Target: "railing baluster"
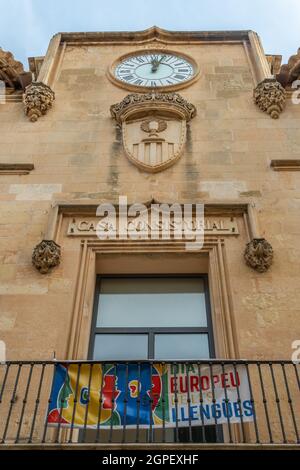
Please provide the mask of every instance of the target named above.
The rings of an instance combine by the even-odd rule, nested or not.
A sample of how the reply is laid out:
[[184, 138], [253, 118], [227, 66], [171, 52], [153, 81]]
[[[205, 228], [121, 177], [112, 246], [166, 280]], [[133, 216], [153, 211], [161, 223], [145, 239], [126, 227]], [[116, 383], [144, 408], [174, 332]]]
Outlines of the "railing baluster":
[[214, 406], [214, 418], [216, 429], [216, 441], [219, 442], [218, 430], [217, 425], [218, 425], [217, 421], [217, 417], [215, 405], [216, 404], [215, 391], [215, 386], [213, 376], [213, 368], [212, 364], [213, 364], [210, 360], [209, 364], [210, 376], [211, 383], [212, 397], [212, 402]]
[[178, 442], [179, 440], [178, 425], [178, 393], [177, 374], [177, 363], [175, 362], [173, 363], [174, 377], [174, 394], [175, 414], [175, 422], [176, 420], [175, 429], [175, 442]]
[[273, 386], [275, 394], [275, 399], [277, 407], [280, 423], [283, 438], [283, 442], [286, 443], [286, 438], [283, 421], [281, 410], [280, 401], [279, 395], [278, 394], [276, 382], [274, 374], [273, 366], [271, 362], [269, 364], [269, 368], [270, 368]]
[[243, 405], [241, 399], [240, 393], [238, 376], [235, 362], [233, 362], [233, 366], [234, 370], [236, 387], [237, 387], [237, 392], [239, 408], [241, 425], [242, 434], [243, 442], [244, 443], [246, 442], [244, 425], [243, 414]]
[[29, 374], [28, 376], [27, 383], [25, 391], [25, 395], [24, 395], [22, 407], [21, 414], [18, 427], [15, 443], [18, 443], [22, 426], [23, 422], [23, 419], [27, 402], [28, 395], [31, 382], [32, 375], [33, 371], [34, 363], [30, 364]]
[[60, 401], [59, 421], [58, 423], [55, 441], [55, 443], [59, 443], [59, 439], [61, 426], [62, 416], [62, 411], [65, 403], [65, 399], [64, 397], [65, 393], [66, 385], [68, 381], [68, 373], [70, 364], [66, 364], [66, 374], [64, 382], [62, 389], [62, 397], [63, 397]]
[[139, 441], [139, 437], [140, 421], [140, 410], [141, 392], [141, 364], [142, 363], [138, 362], [138, 387], [137, 406], [137, 417], [136, 436], [136, 443], [140, 442]]
[[75, 391], [74, 402], [71, 421], [71, 426], [69, 438], [69, 443], [72, 443], [73, 434], [74, 426], [74, 422], [76, 414], [76, 411], [78, 399], [78, 392], [80, 377], [81, 367], [81, 363], [79, 363], [77, 372], [76, 381]]
[[48, 401], [47, 413], [45, 421], [43, 435], [42, 439], [42, 443], [45, 443], [46, 439], [47, 432], [48, 426], [48, 415], [49, 409], [53, 399], [52, 394], [53, 396], [54, 381], [57, 370], [58, 364], [56, 361], [54, 364], [53, 372], [52, 383], [49, 396]]
[[150, 362], [150, 387], [149, 414], [149, 431], [148, 442], [152, 443], [153, 441], [153, 434], [152, 417], [152, 413], [153, 395], [153, 385], [152, 380], [153, 382], [152, 371], [153, 364], [154, 363]]
[[85, 442], [86, 433], [88, 417], [89, 408], [90, 400], [90, 392], [91, 384], [93, 369], [93, 363], [90, 363], [89, 372], [88, 386], [87, 393], [87, 401], [86, 405], [84, 423], [84, 427], [82, 435], [82, 441], [80, 442]]
[[129, 366], [128, 361], [125, 366], [126, 367], [125, 374], [125, 390], [124, 399], [123, 426], [122, 439], [122, 443], [125, 443], [126, 441], [126, 434], [127, 414], [127, 410], [128, 396], [129, 378], [128, 380], [129, 374]]
[[201, 431], [202, 435], [203, 443], [206, 443], [205, 427], [204, 423], [203, 410], [203, 394], [201, 380], [201, 365], [199, 361], [198, 364], [198, 368], [199, 386], [200, 404], [200, 408], [199, 406], [200, 412], [200, 417], [202, 425], [201, 427]]
[[46, 365], [47, 364], [43, 363], [42, 366], [40, 378], [38, 388], [35, 404], [35, 407], [34, 411], [33, 416], [30, 433], [28, 441], [28, 443], [31, 443], [32, 441], [34, 430], [37, 414], [40, 403], [40, 398], [43, 382]]
[[17, 387], [18, 387], [19, 379], [21, 371], [22, 366], [22, 362], [21, 361], [18, 365], [18, 369], [13, 390], [11, 397], [9, 409], [6, 422], [2, 439], [2, 443], [5, 443], [7, 433], [10, 421], [12, 410], [15, 403]]
[[185, 373], [187, 384], [187, 394], [188, 412], [188, 421], [189, 425], [188, 429], [189, 433], [189, 442], [192, 442], [192, 432], [191, 413], [191, 399], [190, 395], [189, 372], [189, 363], [186, 363], [185, 366]]
[[255, 403], [252, 387], [250, 374], [249, 369], [249, 365], [248, 363], [244, 364], [246, 365], [247, 377], [249, 386], [250, 398], [251, 403], [253, 412], [253, 416], [255, 431], [256, 439], [256, 443], [260, 443], [259, 433], [256, 416]]
[[101, 418], [103, 399], [103, 391], [104, 377], [105, 363], [101, 363], [100, 365], [101, 369], [101, 381], [99, 397], [99, 405], [97, 421], [97, 429], [95, 441], [96, 443], [100, 442], [100, 432]]
[[296, 377], [296, 378], [298, 385], [299, 391], [300, 389], [300, 381], [298, 372], [297, 368], [297, 364], [295, 363], [293, 363], [295, 373]]
[[282, 370], [285, 384], [288, 400], [289, 405], [293, 423], [295, 433], [297, 442], [298, 443], [300, 442], [299, 439], [299, 435], [298, 431], [297, 424], [293, 407], [293, 403], [291, 395], [289, 388], [285, 367], [284, 363], [281, 363]]
[[267, 403], [267, 401], [264, 388], [264, 384], [262, 376], [261, 367], [261, 365], [258, 361], [257, 365], [259, 373], [260, 382], [263, 400], [263, 402], [265, 414], [270, 441], [270, 443], [273, 443], [273, 438], [270, 424], [268, 408]]
[[162, 440], [164, 444], [166, 442], [166, 438], [165, 419], [165, 389], [164, 372], [166, 367], [167, 367], [165, 362], [162, 362], [161, 364], [162, 376], [162, 395], [161, 404], [162, 408], [163, 426], [163, 434], [162, 432], [163, 437]]
[[2, 403], [2, 399], [6, 383], [8, 374], [10, 369], [11, 364], [9, 363], [10, 364], [5, 364], [6, 368], [4, 377], [3, 382], [1, 387], [0, 398], [0, 404]]
[[112, 393], [111, 400], [111, 411], [110, 422], [109, 437], [108, 442], [110, 443], [112, 442], [113, 432], [113, 418], [115, 402], [115, 387], [117, 375], [117, 365], [115, 362], [113, 365], [114, 373], [113, 378], [114, 376], [113, 385], [113, 390], [110, 392]]
[[233, 442], [232, 435], [231, 425], [229, 413], [229, 402], [227, 390], [225, 382], [225, 370], [224, 363], [223, 361], [221, 365], [222, 369], [222, 373], [224, 377], [223, 384], [225, 398], [226, 410], [227, 417], [227, 421], [229, 436], [229, 442], [231, 443]]

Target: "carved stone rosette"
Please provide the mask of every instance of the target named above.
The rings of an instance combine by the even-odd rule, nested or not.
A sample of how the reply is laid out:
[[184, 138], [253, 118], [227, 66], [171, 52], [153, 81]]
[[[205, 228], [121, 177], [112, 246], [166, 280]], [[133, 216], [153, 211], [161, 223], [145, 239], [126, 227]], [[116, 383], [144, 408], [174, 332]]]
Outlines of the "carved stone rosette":
[[247, 243], [244, 254], [244, 258], [248, 266], [260, 273], [266, 272], [270, 267], [273, 261], [273, 249], [271, 245], [268, 241], [263, 238], [254, 238], [248, 243]]
[[286, 95], [285, 89], [282, 86], [276, 79], [271, 78], [267, 78], [257, 85], [258, 86], [254, 89], [254, 93], [253, 95], [255, 104], [264, 112], [270, 115], [270, 117], [274, 119], [278, 119], [280, 114], [283, 110], [285, 105]]
[[35, 122], [40, 117], [46, 114], [48, 110], [52, 107], [52, 104], [55, 98], [55, 94], [54, 93], [49, 86], [41, 82], [34, 82], [27, 87], [23, 96], [24, 112], [29, 118], [31, 122]]
[[36, 269], [42, 274], [46, 274], [50, 269], [59, 265], [61, 257], [61, 248], [57, 243], [52, 240], [43, 240], [34, 248], [32, 256], [32, 262]]

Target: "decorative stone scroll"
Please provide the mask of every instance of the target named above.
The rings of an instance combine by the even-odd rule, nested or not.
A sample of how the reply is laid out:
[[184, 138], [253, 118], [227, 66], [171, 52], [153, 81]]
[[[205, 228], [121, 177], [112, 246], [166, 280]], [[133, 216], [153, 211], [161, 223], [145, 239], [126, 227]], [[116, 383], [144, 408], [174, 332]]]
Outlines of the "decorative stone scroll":
[[244, 254], [244, 258], [247, 265], [253, 269], [260, 273], [266, 272], [272, 264], [273, 260], [273, 249], [271, 245], [268, 241], [263, 238], [253, 238], [248, 244], [247, 242], [246, 248]]
[[177, 93], [167, 93], [151, 92], [142, 94], [134, 93], [128, 95], [119, 103], [112, 105], [110, 109], [112, 116], [122, 129], [123, 146], [127, 156], [131, 162], [145, 171], [154, 172], [160, 171], [168, 167], [177, 161], [182, 154], [186, 138], [186, 123], [196, 115], [196, 110], [195, 106], [188, 102]]
[[280, 114], [283, 110], [285, 105], [286, 95], [285, 89], [282, 86], [276, 79], [271, 78], [267, 78], [257, 85], [257, 86], [254, 90], [254, 101], [257, 106], [264, 112], [270, 115], [270, 117], [274, 119], [278, 119]]
[[31, 122], [35, 122], [40, 117], [46, 114], [48, 110], [52, 107], [52, 104], [55, 98], [55, 94], [54, 93], [49, 86], [41, 82], [34, 82], [27, 87], [23, 96], [24, 112], [29, 118]]
[[61, 256], [61, 248], [57, 243], [52, 240], [43, 240], [34, 248], [32, 256], [32, 262], [36, 269], [42, 274], [46, 274], [50, 269], [55, 267], [60, 264]]

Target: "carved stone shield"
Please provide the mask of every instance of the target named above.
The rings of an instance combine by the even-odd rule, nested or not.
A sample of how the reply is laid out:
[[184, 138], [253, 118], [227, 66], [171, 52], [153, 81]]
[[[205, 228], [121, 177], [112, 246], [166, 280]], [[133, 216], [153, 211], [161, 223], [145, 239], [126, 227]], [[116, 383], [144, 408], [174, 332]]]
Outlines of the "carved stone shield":
[[149, 116], [147, 119], [135, 120], [123, 123], [122, 130], [124, 148], [129, 159], [138, 166], [147, 171], [154, 172], [159, 171], [168, 167], [174, 163], [178, 159], [182, 153], [186, 138], [186, 121], [177, 119], [167, 119], [163, 117]]
[[111, 107], [111, 114], [117, 121], [122, 128], [123, 145], [127, 156], [132, 163], [144, 170], [151, 172], [161, 171], [176, 162], [182, 155], [186, 139], [186, 122], [196, 114], [195, 107], [189, 103], [176, 93], [150, 93], [142, 95], [136, 94], [129, 95], [121, 102]]

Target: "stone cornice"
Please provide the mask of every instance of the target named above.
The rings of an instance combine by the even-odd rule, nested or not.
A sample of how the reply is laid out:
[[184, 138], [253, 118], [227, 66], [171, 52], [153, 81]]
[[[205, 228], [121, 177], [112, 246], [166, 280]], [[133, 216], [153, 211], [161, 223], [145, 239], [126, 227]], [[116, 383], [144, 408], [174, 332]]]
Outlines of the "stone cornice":
[[235, 41], [244, 41], [250, 39], [248, 38], [249, 30], [227, 31], [168, 31], [155, 26], [142, 31], [124, 31], [119, 32], [115, 31], [105, 32], [64, 32], [60, 33], [62, 42], [79, 42], [117, 42], [115, 43], [124, 42], [158, 40], [172, 42], [185, 41], [203, 41], [207, 42], [214, 41], [220, 42]]

